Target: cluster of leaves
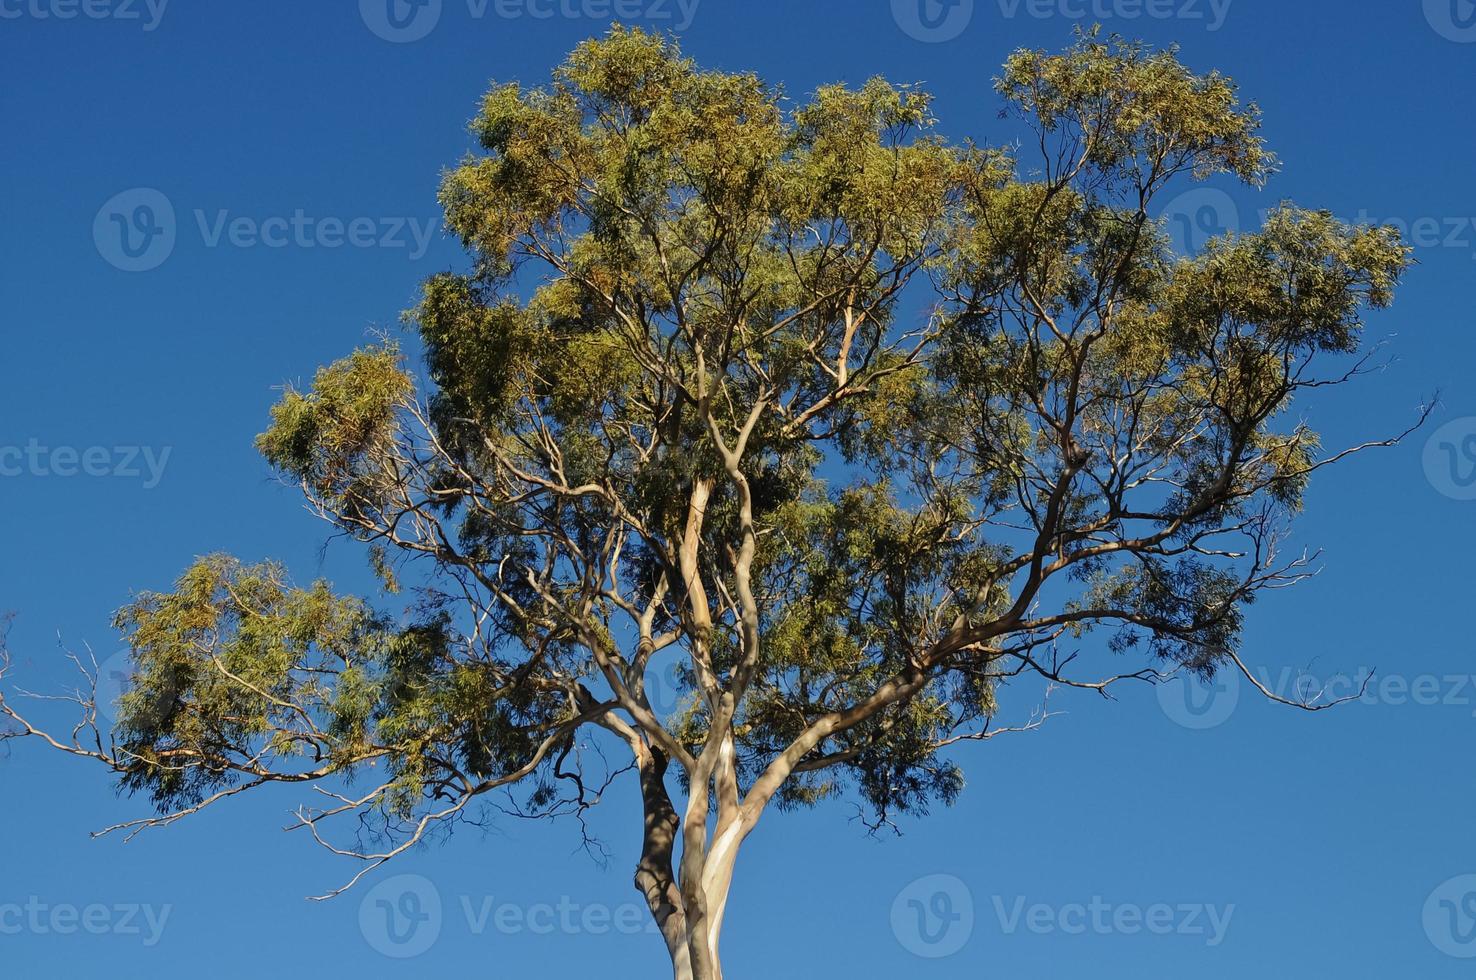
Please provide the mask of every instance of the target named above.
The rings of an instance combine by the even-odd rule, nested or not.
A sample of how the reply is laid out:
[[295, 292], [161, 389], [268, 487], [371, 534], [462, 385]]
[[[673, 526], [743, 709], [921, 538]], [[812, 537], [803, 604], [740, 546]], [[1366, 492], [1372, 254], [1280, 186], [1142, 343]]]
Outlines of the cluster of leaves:
[[532, 733], [564, 721], [559, 707], [508, 681], [504, 665], [457, 657], [449, 624], [442, 619], [398, 629], [356, 599], [336, 597], [324, 581], [302, 590], [287, 584], [283, 570], [274, 564], [246, 565], [223, 555], [204, 557], [184, 573], [170, 593], [144, 593], [117, 614], [116, 625], [127, 634], [136, 667], [120, 703], [114, 732], [124, 788], [146, 791], [162, 809], [196, 805], [210, 794], [251, 782], [299, 782], [381, 765], [389, 777], [377, 801], [387, 812], [407, 817], [429, 785], [493, 779], [522, 764], [535, 750]]

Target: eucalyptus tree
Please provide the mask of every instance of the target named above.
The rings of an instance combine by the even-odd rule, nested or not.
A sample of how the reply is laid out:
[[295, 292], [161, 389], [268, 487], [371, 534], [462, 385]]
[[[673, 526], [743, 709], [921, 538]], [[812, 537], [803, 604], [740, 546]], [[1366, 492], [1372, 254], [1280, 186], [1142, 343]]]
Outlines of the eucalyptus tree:
[[[639, 784], [644, 813], [625, 817], [642, 842], [634, 877], [680, 978], [719, 978], [719, 935], [739, 853], [766, 812], [850, 798], [876, 827], [962, 792], [959, 746], [998, 734], [997, 704], [1012, 679], [1105, 693], [1118, 682], [1246, 669], [1238, 648], [1245, 608], [1262, 592], [1305, 575], [1307, 558], [1277, 553], [1312, 473], [1364, 446], [1329, 452], [1291, 410], [1300, 397], [1360, 374], [1364, 311], [1386, 306], [1410, 256], [1397, 235], [1284, 204], [1257, 231], [1218, 237], [1196, 255], [1175, 255], [1155, 205], [1167, 187], [1222, 174], [1258, 185], [1275, 166], [1259, 135], [1259, 115], [1220, 74], [1194, 74], [1168, 53], [1088, 32], [1061, 55], [1023, 49], [1010, 57], [995, 87], [1022, 140], [1001, 150], [943, 138], [923, 91], [882, 81], [822, 87], [797, 107], [755, 75], [701, 70], [668, 39], [622, 29], [578, 46], [545, 87], [493, 86], [472, 125], [481, 150], [444, 175], [445, 218], [471, 256], [465, 272], [433, 275], [407, 319], [424, 371], [388, 340], [353, 352], [280, 400], [258, 448], [334, 528], [360, 541], [389, 591], [411, 580], [416, 619], [398, 623], [324, 583], [295, 588], [280, 565], [206, 556], [166, 592], [141, 594], [116, 616], [135, 658], [116, 726], [99, 724], [95, 694], [78, 696], [85, 719], [70, 737], [49, 736], [5, 703], [12, 731], [101, 762], [158, 810], [119, 829], [137, 833], [270, 783], [314, 788], [298, 819], [319, 842], [360, 862], [353, 881], [507, 792], [524, 815], [589, 817], [603, 787], [624, 774]], [[680, 664], [681, 705], [665, 711], [650, 689], [659, 664]], [[380, 834], [368, 850], [334, 842], [336, 820], [369, 821]], [[594, 746], [625, 753], [607, 767]]]

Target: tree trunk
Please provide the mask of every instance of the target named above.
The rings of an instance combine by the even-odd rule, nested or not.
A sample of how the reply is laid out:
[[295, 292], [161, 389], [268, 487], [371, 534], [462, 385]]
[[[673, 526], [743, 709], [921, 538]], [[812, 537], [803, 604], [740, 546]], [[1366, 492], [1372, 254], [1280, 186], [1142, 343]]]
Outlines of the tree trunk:
[[642, 851], [634, 879], [635, 885], [645, 898], [649, 910], [665, 942], [672, 961], [674, 980], [695, 980], [689, 949], [684, 905], [673, 871], [673, 854], [680, 822], [664, 782], [669, 759], [659, 750], [642, 746], [638, 759], [644, 808], [644, 830]]
[[[699, 791], [688, 810], [688, 826], [683, 828], [664, 781], [669, 759], [658, 750], [643, 745], [639, 754], [640, 779], [644, 804], [644, 830], [642, 851], [634, 879], [661, 934], [671, 959], [674, 980], [722, 980], [719, 940], [739, 848], [750, 827], [732, 811], [720, 818], [710, 841], [706, 840], [705, 801]], [[674, 854], [677, 837], [684, 829], [687, 833], [679, 877], [675, 872]]]
[[733, 823], [714, 835], [702, 871], [701, 886], [706, 902], [707, 913], [705, 935], [697, 940], [705, 943], [706, 958], [711, 965], [711, 980], [721, 980], [722, 974], [719, 953], [719, 941], [739, 846], [742, 838], [740, 825]]
[[[719, 945], [722, 924], [731, 883], [736, 850], [736, 842], [732, 850], [697, 866], [696, 881], [682, 883], [681, 894], [686, 913], [685, 955], [673, 955], [675, 976], [679, 978], [689, 976], [694, 980], [722, 980]], [[722, 846], [717, 835], [714, 840], [714, 848]], [[687, 872], [688, 865], [684, 859], [682, 871]]]

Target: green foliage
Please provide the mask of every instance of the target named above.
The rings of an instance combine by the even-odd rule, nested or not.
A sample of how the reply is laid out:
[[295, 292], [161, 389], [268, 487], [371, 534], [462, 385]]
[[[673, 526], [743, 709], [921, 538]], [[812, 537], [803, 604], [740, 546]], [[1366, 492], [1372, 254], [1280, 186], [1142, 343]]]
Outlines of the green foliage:
[[393, 780], [376, 805], [387, 812], [407, 817], [449, 763], [470, 778], [496, 777], [525, 757], [539, 724], [557, 724], [564, 709], [510, 685], [501, 665], [459, 657], [444, 618], [396, 629], [356, 599], [337, 597], [325, 581], [304, 589], [291, 587], [276, 564], [248, 565], [216, 554], [200, 560], [182, 575], [171, 593], [145, 593], [118, 613], [115, 624], [127, 634], [135, 668], [113, 732], [127, 763], [121, 777], [126, 790], [147, 792], [163, 808], [194, 805], [210, 794], [250, 781], [297, 781], [380, 766]]
[[[1036, 137], [1010, 152], [952, 143], [937, 134], [927, 93], [883, 81], [825, 86], [798, 104], [752, 74], [701, 70], [668, 39], [622, 28], [578, 46], [544, 88], [494, 84], [471, 127], [482, 148], [443, 177], [446, 221], [472, 254], [470, 270], [431, 276], [408, 319], [423, 346], [429, 382], [424, 413], [394, 346], [370, 347], [320, 371], [310, 391], [285, 394], [258, 446], [339, 527], [366, 542], [380, 580], [398, 589], [397, 556], [426, 558], [420, 622], [394, 630], [355, 601], [286, 586], [278, 569], [206, 558], [169, 595], [147, 596], [122, 613], [141, 667], [119, 731], [134, 758], [124, 783], [170, 803], [297, 759], [293, 775], [382, 763], [391, 783], [378, 803], [401, 816], [529, 776], [533, 810], [583, 810], [594, 784], [570, 773], [579, 721], [616, 718], [702, 780], [726, 777], [702, 766], [732, 740], [731, 778], [746, 790], [781, 770], [780, 803], [806, 806], [853, 789], [881, 820], [957, 797], [963, 778], [947, 746], [984, 734], [1006, 684], [1025, 673], [1064, 683], [1058, 649], [1105, 627], [1109, 649], [1209, 675], [1236, 652], [1246, 605], [1278, 579], [1273, 545], [1320, 463], [1318, 435], [1285, 417], [1300, 396], [1347, 373], [1317, 374], [1326, 359], [1358, 353], [1366, 310], [1387, 306], [1411, 253], [1392, 230], [1356, 227], [1286, 204], [1260, 230], [1213, 240], [1201, 255], [1173, 256], [1151, 205], [1173, 180], [1224, 175], [1259, 184], [1276, 164], [1259, 137], [1259, 115], [1221, 75], [1192, 73], [1173, 53], [1088, 33], [1062, 55], [1022, 50], [1009, 58], [996, 90]], [[660, 727], [646, 696], [649, 657], [672, 648], [683, 657], [681, 711]], [[795, 760], [785, 751], [822, 727], [826, 731]]]
[[1225, 172], [1255, 183], [1264, 178], [1276, 162], [1257, 135], [1260, 111], [1253, 105], [1240, 107], [1234, 85], [1216, 72], [1197, 76], [1177, 60], [1176, 50], [1152, 51], [1145, 44], [1113, 38], [1103, 42], [1098, 29], [1083, 33], [1074, 47], [1060, 56], [1032, 50], [1019, 50], [1008, 59], [996, 89], [1027, 119], [1046, 132], [1071, 131], [1087, 143], [1086, 161], [1105, 173], [1147, 180], [1155, 171], [1187, 165], [1198, 179]]
[[402, 367], [397, 347], [388, 345], [358, 350], [348, 357], [318, 371], [310, 393], [289, 392], [272, 410], [272, 426], [257, 438], [257, 446], [271, 464], [325, 499], [355, 504], [381, 496], [387, 475], [382, 466], [382, 450], [394, 443], [396, 414], [413, 391], [413, 383]]
[[291, 766], [306, 758], [308, 766], [332, 757], [346, 763], [356, 758], [364, 728], [344, 722], [339, 735], [320, 740], [287, 737], [301, 727], [300, 713], [324, 717], [334, 696], [324, 680], [370, 657], [383, 627], [359, 600], [334, 597], [325, 582], [303, 591], [285, 586], [283, 570], [273, 564], [247, 566], [223, 555], [204, 557], [182, 575], [172, 593], [145, 593], [118, 613], [114, 624], [126, 633], [134, 658], [134, 676], [120, 703], [116, 734], [130, 763], [122, 781], [129, 790], [147, 790], [161, 806], [193, 802], [274, 759]]

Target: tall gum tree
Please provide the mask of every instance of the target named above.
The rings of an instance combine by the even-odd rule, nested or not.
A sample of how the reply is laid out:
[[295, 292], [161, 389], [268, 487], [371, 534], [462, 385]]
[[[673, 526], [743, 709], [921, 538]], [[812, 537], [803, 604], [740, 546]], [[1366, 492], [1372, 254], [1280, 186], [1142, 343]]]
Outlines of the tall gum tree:
[[[850, 796], [876, 826], [960, 794], [957, 745], [994, 736], [997, 695], [1012, 678], [1106, 693], [1116, 682], [1239, 669], [1242, 614], [1258, 593], [1306, 575], [1307, 558], [1276, 555], [1311, 473], [1377, 441], [1329, 453], [1289, 411], [1298, 397], [1360, 374], [1363, 311], [1388, 305], [1410, 253], [1394, 233], [1283, 205], [1256, 232], [1215, 238], [1196, 256], [1173, 255], [1153, 202], [1174, 182], [1228, 174], [1255, 185], [1274, 167], [1258, 135], [1258, 112], [1221, 76], [1192, 74], [1170, 53], [1088, 32], [1060, 55], [1024, 50], [1010, 57], [995, 88], [1029, 137], [1008, 152], [952, 143], [935, 133], [926, 93], [881, 81], [824, 87], [796, 109], [755, 75], [700, 70], [666, 39], [623, 28], [578, 46], [545, 88], [492, 87], [472, 125], [482, 149], [444, 176], [446, 221], [470, 251], [469, 273], [433, 275], [410, 315], [426, 365], [418, 377], [392, 343], [369, 346], [320, 371], [310, 391], [287, 391], [257, 445], [332, 526], [362, 541], [387, 587], [413, 573], [419, 617], [404, 627], [322, 583], [294, 588], [279, 565], [201, 558], [168, 593], [143, 593], [117, 615], [135, 660], [115, 727], [99, 726], [95, 694], [77, 696], [84, 720], [69, 737], [50, 736], [5, 702], [9, 731], [103, 763], [158, 813], [111, 829], [138, 833], [269, 783], [316, 788], [297, 816], [317, 841], [361, 863], [352, 883], [507, 787], [527, 815], [586, 817], [608, 781], [632, 772], [644, 802], [636, 880], [680, 980], [720, 978], [719, 938], [737, 858], [765, 812]], [[384, 846], [363, 851], [333, 844], [335, 817], [372, 821]], [[650, 695], [657, 663], [680, 664], [682, 708], [664, 713]], [[1114, 655], [1094, 674], [1078, 674], [1089, 633]], [[630, 753], [626, 766], [601, 766], [598, 740]]]

